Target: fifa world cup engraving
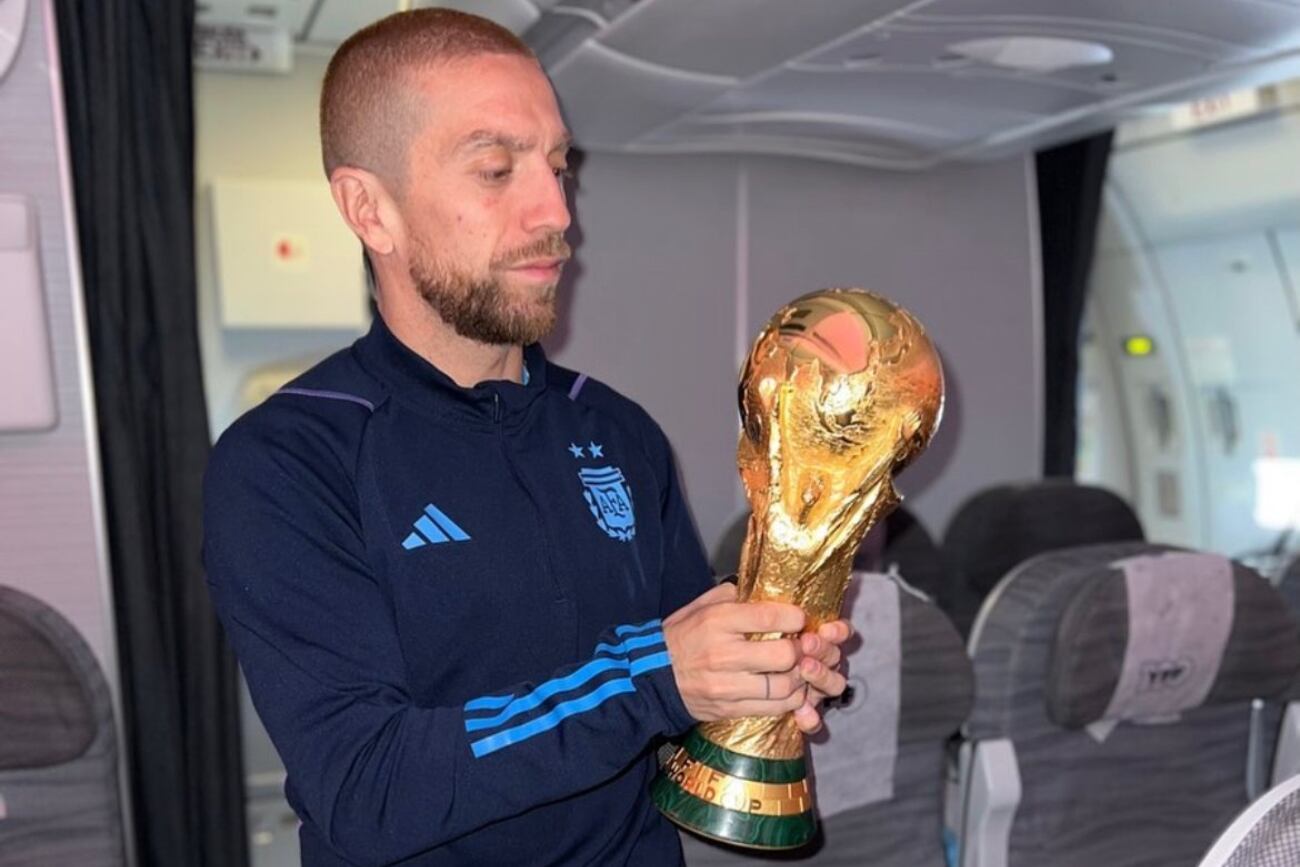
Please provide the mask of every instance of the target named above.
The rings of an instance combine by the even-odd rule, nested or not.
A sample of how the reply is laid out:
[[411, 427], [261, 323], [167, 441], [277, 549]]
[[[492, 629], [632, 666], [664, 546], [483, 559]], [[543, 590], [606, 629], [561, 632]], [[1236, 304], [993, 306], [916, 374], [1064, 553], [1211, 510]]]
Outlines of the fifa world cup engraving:
[[[938, 355], [921, 325], [908, 312], [876, 294], [856, 289], [829, 289], [803, 296], [780, 309], [757, 338], [742, 370], [739, 389], [742, 429], [736, 458], [752, 510], [738, 576], [741, 601], [773, 600], [798, 604], [806, 613], [808, 630], [839, 616], [856, 550], [869, 529], [899, 503], [892, 478], [926, 448], [938, 424], [943, 407], [943, 377]], [[702, 723], [668, 762], [651, 790], [657, 806], [675, 822], [705, 835], [740, 845], [763, 848], [791, 848], [809, 841], [816, 827], [812, 793], [805, 775], [804, 738], [791, 715]], [[755, 634], [753, 641], [779, 637]]]

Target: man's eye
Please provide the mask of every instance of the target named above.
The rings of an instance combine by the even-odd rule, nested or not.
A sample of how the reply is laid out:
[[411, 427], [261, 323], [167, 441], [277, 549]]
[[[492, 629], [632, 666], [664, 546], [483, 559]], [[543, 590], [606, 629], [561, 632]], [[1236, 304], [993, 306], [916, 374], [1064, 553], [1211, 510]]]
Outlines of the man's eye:
[[484, 170], [480, 172], [480, 176], [487, 181], [497, 183], [503, 182], [511, 176], [511, 169], [507, 167], [505, 168], [497, 168]]

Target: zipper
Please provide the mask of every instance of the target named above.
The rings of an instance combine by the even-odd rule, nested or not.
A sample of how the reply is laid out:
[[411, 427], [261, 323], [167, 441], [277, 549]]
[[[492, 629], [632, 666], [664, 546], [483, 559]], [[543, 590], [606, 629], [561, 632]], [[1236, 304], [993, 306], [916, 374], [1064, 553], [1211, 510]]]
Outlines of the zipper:
[[[534, 526], [540, 528], [544, 527], [542, 512], [539, 502], [518, 470], [507, 449], [504, 434], [504, 426], [501, 419], [500, 396], [494, 392], [494, 401], [493, 414], [499, 448], [503, 459], [514, 481], [523, 492], [535, 514]], [[557, 579], [551, 566], [552, 558], [549, 544], [544, 530], [538, 529], [537, 538], [542, 554], [540, 565], [551, 583], [555, 594], [554, 601], [568, 603], [568, 597], [564, 587]]]

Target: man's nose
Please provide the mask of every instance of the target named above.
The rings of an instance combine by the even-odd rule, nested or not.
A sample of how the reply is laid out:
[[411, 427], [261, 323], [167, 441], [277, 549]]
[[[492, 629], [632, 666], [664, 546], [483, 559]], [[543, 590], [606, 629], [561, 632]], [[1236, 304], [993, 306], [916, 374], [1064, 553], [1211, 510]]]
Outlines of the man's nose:
[[538, 182], [530, 185], [527, 205], [524, 212], [525, 231], [531, 235], [550, 233], [562, 233], [569, 227], [571, 220], [563, 177], [556, 176], [549, 168]]

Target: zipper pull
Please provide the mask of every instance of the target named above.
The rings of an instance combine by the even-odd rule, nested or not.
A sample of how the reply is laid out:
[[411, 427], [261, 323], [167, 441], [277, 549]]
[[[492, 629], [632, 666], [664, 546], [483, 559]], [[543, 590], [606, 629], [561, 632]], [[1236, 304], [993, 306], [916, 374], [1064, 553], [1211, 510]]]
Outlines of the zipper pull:
[[499, 394], [494, 392], [493, 397], [494, 408], [493, 417], [494, 422], [500, 422], [501, 416], [500, 398]]

